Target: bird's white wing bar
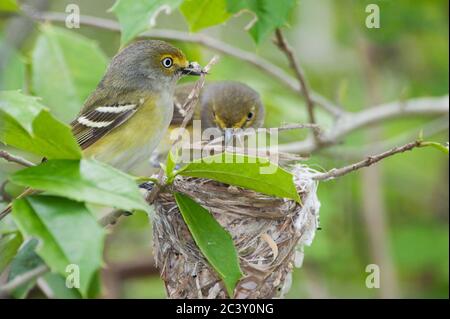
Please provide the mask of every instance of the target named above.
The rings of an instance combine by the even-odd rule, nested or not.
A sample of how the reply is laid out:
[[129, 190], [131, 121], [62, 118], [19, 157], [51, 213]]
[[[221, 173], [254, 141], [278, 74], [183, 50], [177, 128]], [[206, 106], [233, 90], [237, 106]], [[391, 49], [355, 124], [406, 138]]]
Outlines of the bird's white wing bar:
[[136, 106], [136, 104], [126, 104], [128, 105], [109, 106], [102, 106], [98, 107], [95, 109], [97, 112], [106, 113], [121, 113], [126, 111], [133, 110]]
[[93, 121], [84, 116], [81, 116], [77, 119], [78, 123], [79, 123], [85, 126], [93, 128], [99, 128], [106, 127], [112, 124], [115, 121]]
[[75, 120], [71, 123], [72, 127], [72, 131], [82, 149], [89, 147], [103, 136], [129, 119], [137, 110], [138, 104], [127, 103], [129, 104], [104, 105], [94, 108], [82, 114]]

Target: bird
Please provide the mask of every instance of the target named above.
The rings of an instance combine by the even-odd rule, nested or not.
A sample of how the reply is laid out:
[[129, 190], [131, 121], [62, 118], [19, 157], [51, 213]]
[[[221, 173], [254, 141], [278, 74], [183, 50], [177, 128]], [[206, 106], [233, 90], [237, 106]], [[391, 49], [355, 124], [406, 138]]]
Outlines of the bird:
[[[198, 102], [195, 106], [193, 117], [186, 128], [192, 133], [192, 128], [193, 120], [200, 120], [202, 131], [209, 128], [216, 128], [224, 137], [226, 145], [231, 140], [234, 132], [249, 128], [259, 128], [263, 126], [265, 115], [265, 110], [259, 94], [254, 89], [243, 83], [236, 81], [218, 81], [206, 84], [201, 93]], [[176, 86], [174, 97], [174, 114], [168, 132], [153, 155], [151, 161], [154, 166], [159, 167], [159, 162], [163, 162], [171, 147], [171, 140], [170, 136], [177, 136], [171, 133], [180, 126], [184, 118], [183, 104], [192, 90], [194, 84], [189, 83]]]
[[140, 163], [149, 158], [168, 128], [173, 115], [173, 98], [177, 81], [184, 75], [200, 75], [202, 71], [198, 64], [189, 62], [181, 51], [166, 42], [157, 40], [143, 40], [132, 43], [114, 56], [105, 74], [95, 90], [87, 99], [81, 111], [75, 120], [71, 123], [72, 132], [81, 148], [85, 157], [99, 160], [124, 171], [129, 172]]
[[[177, 81], [184, 75], [193, 75], [198, 76], [204, 73], [197, 63], [188, 61], [182, 51], [166, 42], [158, 40], [141, 40], [133, 43], [119, 51], [112, 59], [103, 77], [93, 92], [89, 95], [77, 117], [71, 123], [72, 132], [83, 153], [83, 158], [92, 158], [110, 165], [125, 172], [129, 173], [142, 162], [148, 160], [168, 128], [173, 115], [173, 98]], [[37, 191], [27, 188], [19, 197], [32, 194]], [[0, 213], [0, 217], [5, 216], [11, 209], [10, 204]]]

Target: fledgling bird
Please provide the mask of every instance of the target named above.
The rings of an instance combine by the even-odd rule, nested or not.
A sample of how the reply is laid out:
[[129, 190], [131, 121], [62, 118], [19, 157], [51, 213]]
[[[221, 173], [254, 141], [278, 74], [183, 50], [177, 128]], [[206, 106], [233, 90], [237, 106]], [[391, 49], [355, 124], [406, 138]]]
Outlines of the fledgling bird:
[[[194, 120], [201, 120], [202, 130], [206, 128], [216, 127], [224, 131], [227, 129], [243, 129], [251, 127], [258, 128], [262, 126], [264, 121], [264, 108], [258, 93], [244, 83], [233, 81], [220, 81], [206, 85], [202, 92], [193, 117]], [[182, 104], [192, 89], [193, 84], [178, 85], [175, 91], [174, 102], [175, 103], [174, 114], [171, 125], [181, 124], [183, 117], [179, 110]]]
[[[263, 125], [265, 113], [263, 104], [258, 93], [247, 85], [236, 81], [220, 81], [208, 84], [203, 88], [198, 102], [195, 106], [193, 120], [201, 120], [201, 127], [202, 131], [208, 128], [218, 128], [223, 135], [226, 142], [230, 141], [234, 132], [239, 129], [254, 128], [258, 128]], [[169, 132], [163, 139], [160, 145], [152, 156], [152, 161], [153, 165], [158, 166], [158, 162], [163, 162], [171, 146], [170, 135], [171, 131], [178, 128], [184, 119], [184, 115], [182, 111], [183, 104], [193, 87], [192, 83], [176, 86], [174, 101], [174, 113], [173, 118], [170, 124]], [[192, 132], [192, 119], [186, 128]]]

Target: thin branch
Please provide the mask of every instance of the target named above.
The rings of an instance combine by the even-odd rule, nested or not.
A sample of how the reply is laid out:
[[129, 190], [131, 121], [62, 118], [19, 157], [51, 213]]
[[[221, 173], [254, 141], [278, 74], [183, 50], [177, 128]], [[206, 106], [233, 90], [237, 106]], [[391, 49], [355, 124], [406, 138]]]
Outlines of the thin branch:
[[[200, 79], [196, 82], [192, 90], [186, 99], [183, 105], [182, 109], [185, 115], [179, 131], [177, 137], [172, 144], [172, 147], [176, 146], [177, 147], [182, 138], [184, 130], [191, 119], [193, 115], [195, 110], [195, 106], [198, 101], [200, 94], [201, 90], [205, 83], [205, 78], [212, 66], [218, 62], [218, 57], [214, 56], [209, 62], [202, 70], [202, 74], [200, 75]], [[158, 182], [152, 190], [148, 193], [146, 197], [146, 201], [151, 205], [155, 200], [162, 187], [164, 176], [164, 172], [161, 167], [158, 174]]]
[[0, 286], [0, 296], [4, 295], [8, 295], [16, 289], [24, 284], [41, 276], [50, 270], [49, 269], [46, 265], [41, 265], [29, 271], [17, 276], [12, 280], [6, 284], [2, 286]]
[[[276, 37], [275, 43], [278, 47], [286, 56], [289, 62], [290, 67], [291, 67], [295, 74], [300, 86], [300, 91], [304, 98], [306, 102], [309, 119], [309, 123], [315, 124], [316, 122], [314, 111], [314, 102], [310, 95], [310, 89], [303, 71], [295, 56], [292, 48], [287, 41], [284, 36], [281, 30], [277, 29], [275, 33]], [[319, 138], [318, 134], [313, 134], [317, 139]]]
[[[218, 56], [214, 56], [209, 62], [203, 69], [200, 79], [196, 82], [192, 90], [188, 96], [182, 107], [182, 109], [185, 115], [182, 123], [180, 128], [184, 130], [194, 114], [195, 108], [200, 96], [200, 93], [205, 83], [206, 76], [213, 65], [217, 63], [219, 59]], [[182, 136], [184, 132], [179, 132], [178, 139], [172, 144], [176, 144]]]
[[[409, 131], [385, 140], [372, 143], [370, 145], [360, 146], [343, 146], [341, 147], [337, 146], [331, 149], [329, 149], [323, 152], [325, 155], [344, 160], [356, 160], [364, 157], [370, 154], [375, 154], [380, 153], [397, 145], [401, 145], [416, 138], [420, 135], [417, 127]], [[448, 131], [449, 127], [449, 119], [446, 115], [437, 119], [429, 121], [430, 122], [424, 124], [421, 128], [423, 139], [428, 139], [437, 134]]]
[[406, 144], [400, 147], [395, 147], [390, 150], [380, 154], [368, 157], [364, 160], [338, 169], [333, 169], [327, 172], [323, 173], [319, 173], [311, 177], [316, 180], [324, 180], [322, 181], [331, 180], [340, 177], [349, 173], [360, 169], [364, 167], [368, 167], [386, 158], [396, 154], [405, 152], [413, 149], [418, 147], [422, 147], [426, 146], [422, 141], [418, 140], [417, 141]]
[[[217, 39], [201, 33], [189, 33], [175, 30], [159, 29], [152, 29], [141, 34], [142, 37], [147, 37], [194, 43], [198, 44], [210, 49], [249, 63], [277, 80], [286, 87], [296, 92], [300, 92], [301, 88], [298, 85], [297, 79], [291, 76], [282, 69], [269, 61], [253, 53], [235, 47]], [[120, 32], [120, 25], [117, 21], [92, 16], [80, 15], [80, 24], [116, 32]], [[339, 117], [344, 113], [341, 108], [323, 96], [311, 90], [310, 95], [311, 100], [317, 105], [335, 117]], [[65, 22], [66, 18], [66, 13], [50, 12], [40, 12], [27, 10], [25, 14], [31, 18], [38, 21]]]
[[[261, 133], [272, 134], [271, 130], [276, 129], [276, 132], [288, 131], [292, 130], [301, 129], [310, 129], [317, 132], [319, 135], [322, 131], [318, 124], [307, 123], [299, 124], [291, 123], [289, 124], [284, 124], [280, 127], [266, 128], [258, 128], [254, 129], [254, 128], [242, 130], [235, 133], [233, 135], [238, 138], [246, 136], [251, 136], [256, 135]], [[225, 137], [221, 136], [210, 141], [206, 142], [206, 145], [212, 145], [216, 144], [223, 143]], [[205, 142], [204, 141], [200, 141], [200, 145]]]
[[0, 150], [0, 158], [2, 158], [9, 162], [12, 162], [18, 164], [22, 166], [28, 167], [35, 166], [35, 164], [27, 160], [15, 155], [13, 155], [3, 150]]
[[297, 129], [312, 129], [313, 131], [317, 131], [317, 133], [321, 133], [322, 130], [318, 124], [311, 123], [307, 123], [299, 124], [292, 123], [290, 124], [284, 124], [280, 127], [277, 129], [280, 131], [292, 130]]
[[448, 115], [449, 111], [449, 95], [439, 97], [429, 97], [417, 98], [404, 101], [393, 102], [372, 107], [356, 113], [348, 113], [338, 119], [332, 128], [326, 131], [321, 134], [321, 145], [317, 145], [312, 138], [301, 141], [279, 145], [279, 151], [290, 152], [304, 154], [309, 154], [326, 146], [334, 145], [340, 142], [346, 136], [354, 131], [368, 126], [386, 122], [388, 120], [406, 116], [416, 116], [423, 115], [427, 116]]
[[[0, 220], [1, 220], [7, 216], [12, 210], [12, 203], [10, 203], [1, 211], [0, 212]], [[22, 193], [18, 195], [15, 199], [19, 199], [35, 193], [36, 193], [36, 191], [30, 188], [26, 188]]]

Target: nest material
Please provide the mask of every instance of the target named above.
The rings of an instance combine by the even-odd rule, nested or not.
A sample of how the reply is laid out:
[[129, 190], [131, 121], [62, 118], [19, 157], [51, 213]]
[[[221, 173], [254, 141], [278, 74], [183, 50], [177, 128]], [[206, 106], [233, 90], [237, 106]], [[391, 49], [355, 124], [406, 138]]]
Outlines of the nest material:
[[294, 266], [300, 267], [303, 259], [303, 245], [311, 245], [318, 223], [318, 217], [320, 204], [316, 195], [317, 183], [310, 178], [312, 170], [300, 164], [292, 169], [297, 190], [302, 200], [301, 205], [294, 201], [272, 197], [249, 190], [223, 184], [212, 180], [186, 177], [177, 177], [170, 189], [162, 190], [155, 202], [155, 213], [153, 223], [154, 248], [157, 264], [166, 287], [168, 298], [227, 298], [226, 290], [219, 277], [205, 259], [193, 240], [171, 193], [174, 190], [188, 195], [212, 213], [214, 217], [231, 235], [239, 255], [240, 265], [244, 275], [235, 289], [235, 298], [270, 298], [283, 296], [290, 288], [291, 273]]

